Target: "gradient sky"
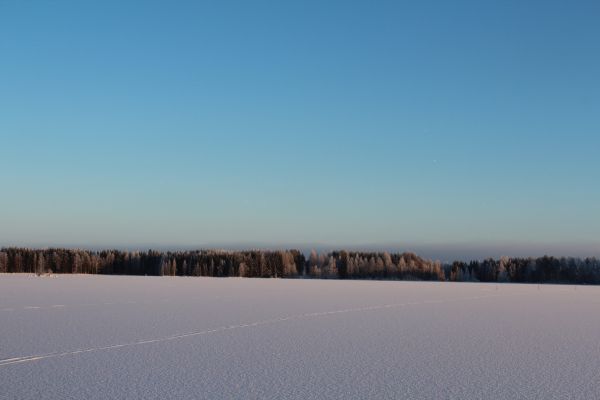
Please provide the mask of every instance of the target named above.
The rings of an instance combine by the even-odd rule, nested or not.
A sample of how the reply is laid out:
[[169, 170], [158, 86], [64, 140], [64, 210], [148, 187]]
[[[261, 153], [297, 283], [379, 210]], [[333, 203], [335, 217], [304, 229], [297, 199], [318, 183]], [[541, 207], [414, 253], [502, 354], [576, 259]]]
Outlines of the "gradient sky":
[[529, 246], [539, 252], [572, 245], [580, 251], [600, 254], [600, 1], [389, 1], [207, 2], [95, 1], [0, 1], [0, 245], [183, 246], [257, 244], [276, 246], [288, 244], [434, 246]]

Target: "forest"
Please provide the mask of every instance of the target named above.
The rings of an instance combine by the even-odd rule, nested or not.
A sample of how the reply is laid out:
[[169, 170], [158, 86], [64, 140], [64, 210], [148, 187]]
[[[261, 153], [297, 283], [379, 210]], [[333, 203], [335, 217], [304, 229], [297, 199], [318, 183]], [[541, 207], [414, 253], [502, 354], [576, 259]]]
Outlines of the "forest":
[[459, 261], [444, 264], [422, 258], [413, 253], [363, 252], [342, 250], [323, 253], [312, 251], [308, 257], [298, 250], [281, 250], [275, 251], [259, 250], [237, 251], [213, 250], [179, 251], [136, 251], [106, 250], [98, 251], [56, 248], [44, 249], [14, 248], [1, 248], [0, 253], [0, 273], [69, 274], [104, 274], [127, 275], [182, 276], [289, 278], [409, 280], [498, 282], [600, 284], [600, 260], [595, 258], [559, 258], [548, 256], [533, 258], [509, 258], [474, 260], [469, 262]]

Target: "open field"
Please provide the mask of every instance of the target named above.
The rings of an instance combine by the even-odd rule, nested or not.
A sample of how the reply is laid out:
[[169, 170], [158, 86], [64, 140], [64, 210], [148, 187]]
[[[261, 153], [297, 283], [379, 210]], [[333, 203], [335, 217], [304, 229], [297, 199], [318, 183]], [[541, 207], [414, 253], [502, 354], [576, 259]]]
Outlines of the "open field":
[[0, 275], [0, 399], [75, 399], [172, 398], [193, 399], [420, 398], [478, 399], [483, 398], [600, 398], [600, 287], [576, 286], [416, 282], [100, 276], [81, 275], [46, 277], [19, 275]]

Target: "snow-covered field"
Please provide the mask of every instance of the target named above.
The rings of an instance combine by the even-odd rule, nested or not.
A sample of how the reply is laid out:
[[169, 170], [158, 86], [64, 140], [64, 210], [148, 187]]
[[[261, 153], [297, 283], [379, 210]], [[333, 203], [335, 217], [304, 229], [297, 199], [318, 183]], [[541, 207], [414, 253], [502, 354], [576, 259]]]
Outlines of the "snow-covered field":
[[576, 286], [406, 282], [91, 276], [38, 277], [21, 275], [0, 275], [0, 399], [299, 399], [432, 398], [478, 399], [487, 398], [585, 399], [600, 398], [600, 287]]

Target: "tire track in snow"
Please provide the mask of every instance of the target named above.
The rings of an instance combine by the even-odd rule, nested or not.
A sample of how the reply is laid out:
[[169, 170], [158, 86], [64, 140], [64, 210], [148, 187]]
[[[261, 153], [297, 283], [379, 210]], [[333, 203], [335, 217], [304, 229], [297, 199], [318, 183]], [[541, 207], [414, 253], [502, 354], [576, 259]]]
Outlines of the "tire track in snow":
[[440, 300], [427, 300], [415, 302], [397, 303], [362, 307], [328, 311], [299, 314], [277, 318], [269, 319], [248, 323], [224, 326], [211, 329], [190, 332], [163, 337], [129, 342], [118, 344], [60, 352], [55, 352], [43, 354], [9, 358], [0, 360], [0, 368], [6, 366], [48, 359], [70, 356], [87, 353], [117, 349], [141, 345], [173, 341], [193, 337], [206, 335], [233, 330], [256, 327], [266, 325], [271, 325], [287, 321], [306, 319], [346, 313], [362, 312], [405, 307], [418, 305], [437, 304], [441, 304], [499, 297], [509, 297], [523, 295], [527, 293], [514, 293], [510, 295], [502, 294], [494, 295], [476, 296], [456, 299]]

